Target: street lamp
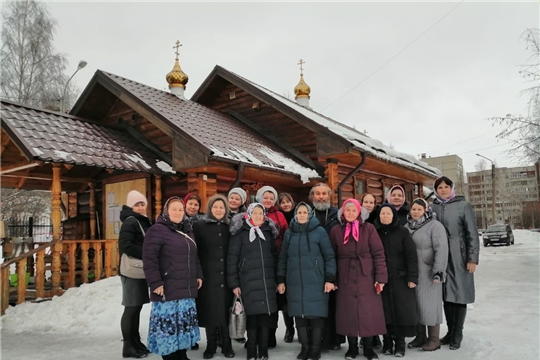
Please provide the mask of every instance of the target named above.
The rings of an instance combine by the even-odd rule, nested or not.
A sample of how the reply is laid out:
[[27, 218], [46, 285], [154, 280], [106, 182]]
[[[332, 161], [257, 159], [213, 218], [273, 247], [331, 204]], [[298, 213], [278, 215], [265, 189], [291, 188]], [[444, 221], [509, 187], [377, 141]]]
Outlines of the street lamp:
[[476, 155], [487, 160], [491, 162], [492, 166], [492, 219], [493, 223], [496, 223], [495, 218], [495, 162], [490, 159], [482, 155], [477, 153]]
[[64, 89], [62, 98], [60, 111], [63, 113], [65, 112], [65, 104], [66, 94], [69, 83], [71, 80], [79, 70], [83, 69], [87, 64], [87, 62], [83, 60], [81, 60], [78, 65], [77, 69], [73, 74], [68, 80], [66, 84]]

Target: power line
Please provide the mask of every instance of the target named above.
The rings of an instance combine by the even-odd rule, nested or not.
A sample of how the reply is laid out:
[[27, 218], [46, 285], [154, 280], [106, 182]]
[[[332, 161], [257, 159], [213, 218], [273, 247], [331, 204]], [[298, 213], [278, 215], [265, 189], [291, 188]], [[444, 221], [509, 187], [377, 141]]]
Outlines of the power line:
[[424, 151], [424, 153], [427, 153], [432, 152], [436, 150], [444, 149], [450, 146], [452, 146], [464, 143], [471, 141], [476, 140], [480, 138], [498, 133], [500, 131], [495, 131], [497, 132], [489, 133], [479, 136], [474, 136], [476, 137], [472, 138], [459, 142], [455, 143], [447, 144], [441, 147], [433, 149], [428, 151]]
[[380, 70], [401, 54], [404, 51], [418, 40], [434, 27], [451, 13], [466, 0], [463, 0], [442, 17], [412, 41], [382, 65], [365, 78], [359, 83], [337, 99], [322, 109], [322, 112], [328, 108], [339, 101], [358, 87], [374, 75]]

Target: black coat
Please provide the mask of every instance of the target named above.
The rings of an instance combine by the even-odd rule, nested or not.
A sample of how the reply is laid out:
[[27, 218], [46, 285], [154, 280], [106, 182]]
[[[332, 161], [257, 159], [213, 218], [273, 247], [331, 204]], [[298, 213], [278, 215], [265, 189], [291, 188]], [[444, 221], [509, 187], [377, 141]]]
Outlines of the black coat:
[[[122, 223], [120, 230], [118, 242], [120, 258], [124, 252], [129, 256], [139, 259], [142, 259], [144, 236], [143, 232], [141, 231], [141, 227], [145, 232], [150, 228], [151, 223], [149, 218], [133, 211], [130, 207], [124, 205], [120, 214], [120, 219]], [[117, 270], [120, 272], [120, 265]]]
[[193, 229], [198, 249], [199, 257], [204, 277], [204, 282], [198, 293], [197, 302], [198, 323], [200, 327], [228, 326], [228, 313], [233, 301], [233, 295], [232, 291], [227, 284], [227, 259], [229, 243], [231, 236], [229, 230], [228, 219], [224, 222], [209, 218], [195, 222]]
[[228, 286], [232, 289], [240, 287], [243, 302], [247, 315], [270, 314], [277, 312], [276, 293], [276, 279], [277, 253], [274, 238], [278, 236], [279, 232], [275, 224], [267, 220], [260, 226], [265, 239], [258, 237], [251, 243], [249, 237], [250, 228], [243, 218], [241, 213], [232, 218], [230, 228], [232, 236], [230, 240], [227, 263]]
[[338, 215], [338, 209], [332, 206], [327, 210], [321, 211], [316, 209], [313, 207], [315, 215], [319, 221], [319, 222], [325, 229], [328, 234], [330, 234], [330, 232], [334, 226], [339, 224]]
[[398, 224], [399, 219], [396, 215], [396, 210], [392, 207], [394, 215], [394, 220], [392, 224], [388, 225], [382, 225], [378, 219], [375, 220], [375, 226], [384, 246], [386, 261], [388, 272], [388, 282], [383, 289], [382, 293], [383, 304], [386, 324], [390, 325], [405, 326], [413, 326], [418, 323], [416, 293], [414, 288], [410, 289], [406, 283], [411, 282], [418, 284], [418, 261], [416, 251], [416, 246], [410, 235], [409, 231], [404, 227]]

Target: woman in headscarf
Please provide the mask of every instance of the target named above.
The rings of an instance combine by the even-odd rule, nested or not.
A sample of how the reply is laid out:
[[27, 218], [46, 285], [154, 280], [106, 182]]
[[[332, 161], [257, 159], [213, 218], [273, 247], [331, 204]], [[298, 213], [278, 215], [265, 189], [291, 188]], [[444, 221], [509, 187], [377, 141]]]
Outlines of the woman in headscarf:
[[278, 267], [278, 292], [284, 294], [287, 289], [287, 298], [288, 314], [295, 317], [301, 351], [296, 358], [300, 360], [318, 360], [320, 357], [322, 333], [325, 319], [328, 315], [329, 292], [335, 289], [336, 275], [335, 256], [327, 233], [315, 216], [310, 206], [302, 202], [295, 209], [296, 214], [290, 224], [290, 229], [286, 232], [282, 249], [280, 253]]
[[[419, 322], [416, 332], [416, 338], [408, 344], [409, 349], [421, 347], [424, 351], [433, 351], [440, 348], [439, 332], [442, 321], [442, 285], [445, 280], [448, 260], [448, 241], [445, 228], [436, 218], [436, 214], [430, 209], [427, 201], [418, 197], [412, 204], [407, 226], [415, 244], [418, 261], [419, 275], [419, 280], [416, 292], [418, 307]], [[427, 325], [429, 337], [425, 335]]]
[[245, 204], [247, 197], [246, 191], [239, 187], [235, 187], [230, 190], [227, 197], [229, 210], [228, 214], [228, 218], [230, 219], [237, 214], [246, 212], [246, 208]]
[[203, 275], [197, 252], [197, 246], [193, 238], [193, 233], [189, 221], [185, 220], [184, 203], [180, 197], [171, 197], [165, 203], [162, 214], [147, 232], [143, 246], [143, 264], [145, 277], [151, 292], [152, 310], [151, 308], [148, 341], [148, 348], [151, 352], [162, 356], [163, 360], [188, 360], [186, 350], [190, 348], [200, 340], [195, 299], [203, 282]]
[[383, 354], [399, 357], [405, 356], [405, 337], [416, 335], [415, 328], [418, 322], [416, 295], [414, 289], [418, 283], [418, 263], [415, 244], [412, 240], [408, 230], [399, 224], [397, 212], [393, 206], [385, 203], [381, 205], [374, 225], [383, 243], [389, 277], [382, 293], [382, 297], [387, 331], [384, 336], [383, 349]]
[[396, 209], [398, 216], [398, 224], [404, 226], [407, 222], [407, 216], [409, 212], [410, 207], [406, 200], [406, 195], [405, 191], [403, 187], [399, 185], [395, 185], [390, 188], [387, 194], [386, 198], [386, 202], [392, 205]]
[[[268, 186], [263, 186], [256, 192], [256, 201], [263, 205], [268, 218], [276, 224], [279, 234], [275, 239], [276, 249], [278, 255], [279, 255], [285, 231], [289, 229], [288, 223], [283, 213], [279, 210], [277, 205], [278, 199], [278, 194], [274, 187]], [[286, 296], [283, 294], [277, 294], [277, 302], [278, 310], [281, 310], [287, 327], [285, 338], [292, 340], [294, 336], [294, 327], [289, 316], [286, 314]], [[271, 329], [269, 336], [269, 347], [273, 349], [276, 345], [276, 329]], [[279, 316], [277, 312], [275, 316]]]
[[388, 280], [387, 270], [383, 245], [373, 225], [363, 221], [361, 217], [361, 207], [358, 201], [354, 199], [349, 199], [344, 202], [339, 214], [340, 224], [333, 227], [330, 233], [330, 239], [335, 252], [338, 270], [338, 279], [336, 295], [336, 333], [347, 336], [349, 348], [345, 355], [347, 359], [355, 359], [358, 355], [358, 337], [364, 338], [363, 355], [369, 359], [378, 359], [377, 355], [373, 350], [373, 336], [386, 334], [386, 328], [382, 300], [380, 294]]
[[253, 202], [248, 208], [245, 217], [235, 216], [231, 221], [230, 230], [232, 235], [229, 246], [227, 263], [228, 283], [236, 297], [242, 297], [247, 317], [247, 360], [253, 360], [257, 359], [268, 360], [268, 341], [270, 329], [275, 329], [277, 325], [276, 281], [275, 276], [277, 257], [274, 239], [278, 234], [277, 226], [266, 217], [263, 204]]
[[474, 303], [475, 299], [474, 273], [479, 262], [479, 240], [474, 211], [470, 205], [463, 196], [456, 196], [453, 182], [446, 175], [435, 180], [434, 188], [437, 195], [432, 207], [440, 222], [445, 226], [449, 234], [449, 255], [446, 281], [443, 287], [444, 311], [449, 332], [440, 340], [443, 345], [448, 345], [451, 350], [459, 349], [463, 338], [463, 328], [467, 311], [467, 304]]
[[206, 218], [195, 223], [194, 228], [195, 239], [198, 247], [198, 251], [205, 281], [199, 292], [197, 299], [198, 325], [205, 328], [206, 334], [207, 347], [203, 355], [204, 359], [211, 359], [216, 352], [219, 338], [223, 354], [227, 359], [235, 356], [231, 343], [231, 339], [229, 335], [229, 309], [233, 300], [233, 295], [227, 284], [227, 275], [226, 271], [227, 257], [230, 238], [227, 201], [222, 195], [216, 195], [208, 200]]

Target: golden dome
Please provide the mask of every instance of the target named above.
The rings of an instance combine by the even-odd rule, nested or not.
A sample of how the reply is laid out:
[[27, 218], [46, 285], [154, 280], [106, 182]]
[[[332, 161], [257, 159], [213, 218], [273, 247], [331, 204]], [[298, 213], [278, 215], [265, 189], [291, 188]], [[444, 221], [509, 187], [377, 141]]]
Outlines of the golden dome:
[[309, 100], [311, 90], [309, 86], [305, 82], [303, 76], [303, 74], [300, 75], [300, 80], [299, 82], [294, 89], [294, 94], [296, 95], [295, 99], [296, 99], [303, 97], [307, 97]]
[[189, 79], [187, 75], [182, 70], [180, 66], [178, 58], [177, 59], [176, 57], [174, 66], [171, 72], [169, 72], [166, 76], [166, 80], [169, 84], [169, 88], [174, 87], [180, 87], [185, 89]]

